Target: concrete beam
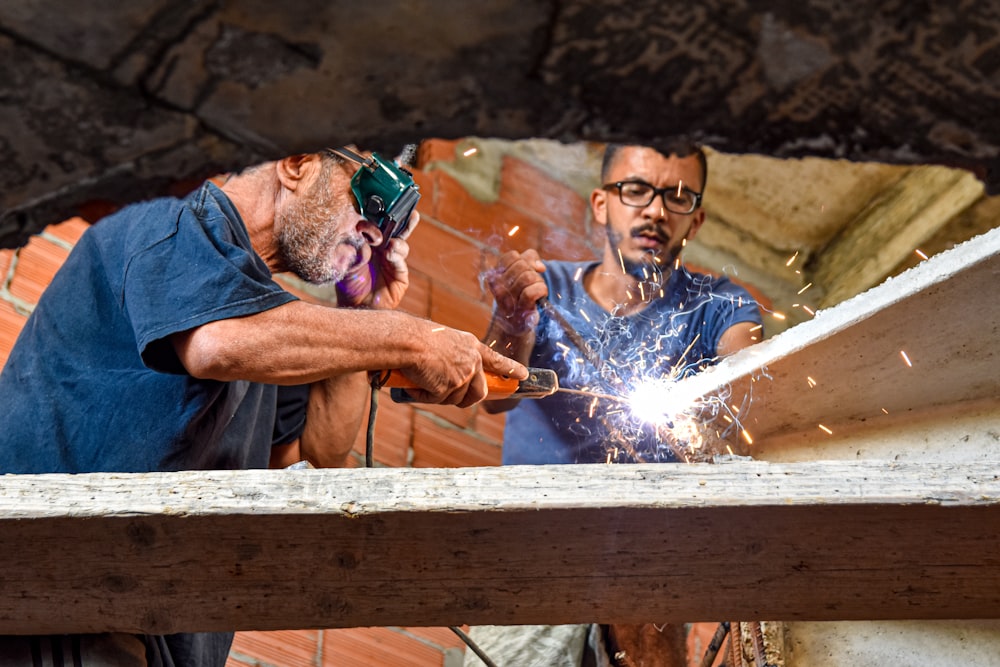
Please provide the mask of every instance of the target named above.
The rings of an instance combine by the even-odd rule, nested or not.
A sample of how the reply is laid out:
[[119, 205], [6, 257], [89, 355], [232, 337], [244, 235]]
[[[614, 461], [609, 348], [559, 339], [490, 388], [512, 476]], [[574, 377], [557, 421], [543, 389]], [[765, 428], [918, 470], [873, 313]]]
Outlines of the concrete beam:
[[117, 630], [137, 632], [407, 625], [681, 621], [732, 619], [841, 619], [1000, 618], [1000, 548], [990, 527], [1000, 520], [1000, 479], [981, 465], [894, 464], [880, 461], [795, 464], [741, 462], [712, 465], [544, 466], [449, 469], [371, 469], [4, 476], [0, 489], [0, 633], [50, 633]]
[[824, 288], [825, 294], [820, 305], [826, 307], [836, 304], [880, 283], [921, 244], [983, 196], [983, 185], [971, 173], [939, 167], [919, 167], [909, 172], [872, 202], [858, 217], [846, 227], [830, 245], [813, 259], [812, 280]]
[[820, 425], [830, 429], [864, 426], [887, 415], [912, 414], [932, 408], [974, 401], [1000, 401], [1000, 374], [998, 370], [997, 341], [1000, 330], [1000, 303], [994, 294], [1000, 281], [1000, 229], [995, 229], [924, 262], [910, 270], [828, 310], [818, 311], [816, 317], [739, 353], [707, 371], [677, 384], [671, 395], [681, 402], [735, 386], [753, 377], [751, 407], [740, 416], [742, 424], [757, 442], [769, 436], [811, 431], [818, 438], [827, 437]]

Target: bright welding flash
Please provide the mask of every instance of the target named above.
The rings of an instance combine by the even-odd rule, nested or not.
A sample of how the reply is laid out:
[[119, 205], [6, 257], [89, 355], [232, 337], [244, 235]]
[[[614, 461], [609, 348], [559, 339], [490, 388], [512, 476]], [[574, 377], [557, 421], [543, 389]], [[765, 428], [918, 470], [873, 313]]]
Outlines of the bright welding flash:
[[641, 380], [629, 395], [627, 401], [631, 414], [641, 420], [655, 426], [669, 426], [677, 416], [691, 408], [700, 396], [690, 394], [679, 387], [676, 381], [666, 378], [657, 378]]

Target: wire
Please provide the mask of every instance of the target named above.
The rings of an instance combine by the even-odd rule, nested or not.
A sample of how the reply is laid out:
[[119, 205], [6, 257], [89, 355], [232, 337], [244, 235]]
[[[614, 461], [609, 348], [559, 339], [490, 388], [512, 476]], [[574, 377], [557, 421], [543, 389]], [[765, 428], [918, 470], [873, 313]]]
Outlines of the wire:
[[461, 638], [472, 651], [489, 667], [498, 667], [480, 648], [469, 635], [456, 626], [449, 626], [452, 631]]
[[[374, 430], [378, 405], [378, 398], [380, 390], [389, 379], [389, 370], [379, 374], [373, 374], [370, 383], [371, 388], [370, 397], [370, 405], [366, 436], [365, 467], [370, 468], [374, 467], [373, 455], [374, 443]], [[457, 626], [450, 626], [451, 630], [462, 639], [465, 644], [489, 667], [497, 667], [470, 637]]]
[[373, 453], [374, 447], [374, 430], [378, 406], [378, 397], [381, 389], [388, 380], [390, 374], [388, 370], [380, 374], [373, 374], [370, 381], [371, 387], [369, 412], [366, 437], [365, 467], [370, 468], [374, 467]]

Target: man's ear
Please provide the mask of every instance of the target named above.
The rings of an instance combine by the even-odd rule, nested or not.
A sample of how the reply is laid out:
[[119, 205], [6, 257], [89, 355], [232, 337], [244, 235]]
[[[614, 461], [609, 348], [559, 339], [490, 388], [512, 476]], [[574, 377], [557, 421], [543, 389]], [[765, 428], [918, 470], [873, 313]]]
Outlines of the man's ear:
[[299, 154], [297, 155], [288, 156], [276, 162], [277, 177], [282, 186], [292, 191], [296, 190], [305, 177], [308, 172], [310, 163], [319, 160], [318, 156], [314, 154]]
[[590, 203], [594, 221], [602, 225], [607, 225], [607, 214], [608, 192], [602, 188], [598, 188], [593, 190], [590, 196]]
[[691, 214], [693, 219], [691, 226], [686, 236], [687, 240], [693, 239], [704, 222], [706, 217], [703, 209], [699, 207], [695, 212]]

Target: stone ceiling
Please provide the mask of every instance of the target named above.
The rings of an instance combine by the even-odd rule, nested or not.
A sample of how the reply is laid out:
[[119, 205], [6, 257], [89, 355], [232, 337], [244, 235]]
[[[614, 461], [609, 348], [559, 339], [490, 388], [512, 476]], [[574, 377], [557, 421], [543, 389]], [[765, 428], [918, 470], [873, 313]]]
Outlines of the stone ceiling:
[[[446, 0], [326, 1], [133, 0], [113, 4], [103, 0], [21, 0], [0, 5], [0, 246], [20, 245], [32, 233], [97, 199], [121, 203], [164, 193], [172, 185], [287, 153], [350, 141], [388, 153], [424, 138], [546, 139], [565, 144], [660, 137], [685, 129], [713, 148], [708, 214], [700, 257], [707, 263], [736, 263], [760, 281], [777, 280], [776, 292], [787, 292], [816, 277], [827, 302], [837, 301], [919, 260], [913, 251], [934, 252], [996, 225], [999, 206], [983, 193], [1000, 191], [1000, 12], [997, 2], [927, 0], [766, 2], [719, 0], [668, 6], [655, 0], [487, 0], [459, 4]], [[795, 253], [805, 272], [789, 283], [785, 263]]]

